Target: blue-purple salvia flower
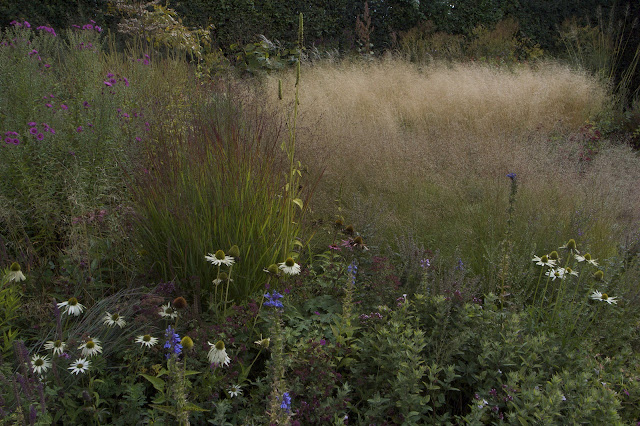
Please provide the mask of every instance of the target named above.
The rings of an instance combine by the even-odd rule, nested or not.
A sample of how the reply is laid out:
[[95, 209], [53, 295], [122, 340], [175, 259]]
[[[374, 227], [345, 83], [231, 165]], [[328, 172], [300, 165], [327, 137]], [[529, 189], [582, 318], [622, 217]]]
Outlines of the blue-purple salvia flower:
[[165, 333], [166, 341], [164, 347], [165, 349], [169, 349], [169, 353], [166, 355], [167, 359], [173, 354], [177, 356], [181, 355], [182, 349], [181, 341], [180, 337], [171, 326], [168, 326]]
[[354, 260], [348, 267], [348, 273], [350, 277], [351, 283], [353, 285], [355, 285], [357, 270], [358, 269], [357, 265]]
[[283, 304], [282, 303], [279, 299], [283, 297], [283, 295], [274, 290], [272, 293], [267, 293], [263, 296], [268, 300], [264, 302], [264, 306], [272, 307], [277, 308], [284, 308]]
[[516, 174], [514, 173], [509, 173], [505, 176], [511, 179], [512, 181], [516, 179]]
[[282, 396], [282, 401], [280, 407], [288, 413], [290, 412], [291, 406], [291, 398], [288, 392], [285, 392]]

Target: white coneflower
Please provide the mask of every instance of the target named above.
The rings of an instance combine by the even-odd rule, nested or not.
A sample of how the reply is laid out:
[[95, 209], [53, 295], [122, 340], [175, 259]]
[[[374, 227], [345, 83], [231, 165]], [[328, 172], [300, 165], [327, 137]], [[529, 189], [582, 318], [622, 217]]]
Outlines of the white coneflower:
[[39, 374], [43, 374], [51, 367], [51, 363], [47, 356], [34, 355], [31, 359], [32, 366], [35, 373]]
[[232, 398], [243, 394], [243, 392], [240, 385], [234, 384], [236, 385], [232, 385], [230, 389], [227, 391], [230, 397]]
[[579, 275], [577, 271], [570, 269], [572, 268], [567, 267], [565, 270], [565, 275], [570, 275], [577, 276]]
[[204, 259], [210, 262], [215, 266], [224, 265], [229, 266], [233, 265], [235, 261], [233, 257], [225, 255], [224, 250], [219, 250], [214, 254], [209, 253]]
[[105, 312], [105, 316], [103, 318], [103, 323], [108, 326], [111, 327], [117, 325], [121, 328], [123, 328], [126, 324], [126, 320], [125, 322], [124, 317], [121, 316], [117, 313], [112, 314], [108, 312]]
[[266, 349], [267, 348], [269, 347], [270, 343], [270, 338], [265, 338], [263, 339], [261, 335], [261, 339], [254, 342], [256, 345]]
[[60, 355], [65, 352], [64, 351], [66, 346], [66, 343], [60, 340], [55, 340], [57, 341], [47, 341], [44, 346], [45, 349], [49, 350], [53, 350], [53, 354], [56, 355]]
[[73, 374], [85, 373], [90, 367], [90, 361], [89, 361], [85, 358], [80, 358], [73, 362], [72, 362], [68, 368], [71, 372]]
[[159, 315], [164, 318], [174, 319], [178, 317], [178, 313], [177, 310], [173, 309], [171, 306], [170, 302], [162, 306], [159, 311]]
[[301, 270], [300, 265], [295, 262], [293, 258], [289, 257], [284, 262], [277, 264], [279, 265], [279, 269], [281, 270], [286, 274], [291, 275], [295, 275], [299, 274]]
[[214, 344], [207, 342], [211, 347], [208, 356], [209, 362], [216, 366], [220, 365], [225, 366], [230, 363], [230, 359], [227, 354], [224, 343], [220, 340]]
[[574, 239], [570, 239], [566, 244], [558, 248], [568, 250], [573, 253], [579, 253], [579, 251], [577, 249], [577, 245]]
[[590, 297], [595, 300], [606, 302], [609, 304], [617, 304], [617, 298], [608, 296], [606, 293], [600, 293], [599, 291], [595, 290], [591, 295]]
[[98, 339], [92, 339], [90, 336], [86, 341], [77, 348], [82, 350], [82, 355], [86, 357], [90, 357], [98, 354], [102, 352], [102, 348]]
[[563, 279], [566, 272], [564, 268], [558, 268], [556, 269], [551, 269], [544, 274], [549, 277], [550, 277], [554, 282], [556, 278], [560, 279]]
[[13, 262], [10, 267], [8, 272], [7, 273], [6, 278], [7, 276], [8, 281], [22, 281], [26, 280], [26, 276], [22, 273], [20, 265], [16, 262]]
[[588, 263], [594, 266], [598, 266], [598, 264], [595, 259], [592, 259], [591, 255], [588, 253], [587, 253], [583, 256], [582, 256], [578, 254], [574, 256], [577, 261], [580, 262], [586, 261]]
[[542, 257], [534, 256], [532, 260], [534, 263], [535, 261], [537, 265], [542, 266], [546, 266], [550, 267], [555, 266], [556, 261], [554, 260], [549, 259], [548, 255], [543, 255]]
[[158, 338], [145, 334], [146, 335], [142, 335], [138, 336], [135, 340], [135, 343], [140, 343], [142, 346], [151, 347], [157, 344], [158, 342]]
[[68, 301], [62, 302], [57, 304], [59, 309], [64, 308], [61, 314], [67, 314], [71, 315], [78, 316], [82, 313], [85, 307], [84, 305], [80, 304], [76, 298], [72, 296]]

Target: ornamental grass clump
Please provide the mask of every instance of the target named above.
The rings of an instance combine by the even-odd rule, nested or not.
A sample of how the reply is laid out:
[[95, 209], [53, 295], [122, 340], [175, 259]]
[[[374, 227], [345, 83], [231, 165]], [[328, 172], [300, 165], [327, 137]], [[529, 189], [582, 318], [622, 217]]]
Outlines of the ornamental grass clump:
[[[149, 154], [149, 173], [143, 173], [137, 178], [134, 190], [138, 223], [136, 236], [157, 271], [168, 278], [179, 278], [196, 299], [219, 294], [206, 302], [211, 306], [221, 305], [213, 311], [224, 311], [231, 301], [240, 303], [258, 290], [263, 268], [286, 256], [285, 252], [299, 231], [299, 224], [282, 225], [292, 218], [287, 194], [282, 189], [287, 181], [285, 160], [279, 148], [281, 125], [258, 106], [239, 96], [232, 98], [222, 93], [212, 95], [195, 91], [200, 101], [192, 103], [188, 113], [193, 117], [190, 125], [157, 134], [158, 142]], [[211, 251], [220, 247], [230, 247], [237, 244], [235, 256]], [[201, 286], [199, 294], [188, 284], [191, 276], [198, 276]], [[228, 274], [223, 286], [216, 286], [222, 272]], [[165, 123], [175, 122], [176, 117], [166, 117]], [[210, 264], [202, 260], [202, 253], [210, 253], [206, 258]], [[238, 90], [230, 87], [231, 92]]]

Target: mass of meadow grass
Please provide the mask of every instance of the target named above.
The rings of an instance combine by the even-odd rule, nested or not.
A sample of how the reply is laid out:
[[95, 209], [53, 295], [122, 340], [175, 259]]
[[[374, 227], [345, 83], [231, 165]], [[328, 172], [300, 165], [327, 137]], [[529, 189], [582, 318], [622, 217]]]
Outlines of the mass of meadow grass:
[[0, 416], [10, 424], [251, 424], [334, 425], [353, 424], [635, 424], [640, 421], [640, 158], [614, 123], [616, 102], [606, 85], [590, 74], [555, 61], [501, 65], [474, 62], [410, 63], [395, 57], [309, 62], [299, 53], [292, 68], [261, 78], [242, 79], [230, 73], [204, 74], [181, 54], [134, 41], [122, 52], [94, 21], [63, 30], [14, 21], [0, 37], [0, 302]]

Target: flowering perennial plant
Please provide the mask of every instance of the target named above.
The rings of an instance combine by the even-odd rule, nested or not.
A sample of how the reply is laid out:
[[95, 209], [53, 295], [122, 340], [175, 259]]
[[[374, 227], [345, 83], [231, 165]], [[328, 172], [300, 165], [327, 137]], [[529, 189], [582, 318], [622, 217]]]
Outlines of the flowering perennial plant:
[[268, 300], [264, 302], [264, 306], [276, 308], [284, 308], [283, 304], [282, 303], [279, 299], [280, 299], [284, 296], [283, 295], [274, 290], [272, 293], [267, 293], [263, 296]]
[[214, 366], [226, 366], [230, 363], [230, 359], [227, 354], [224, 343], [220, 340], [214, 344], [209, 343], [211, 342], [207, 342], [211, 347], [208, 356], [209, 362]]
[[177, 357], [182, 353], [182, 346], [180, 337], [171, 326], [168, 326], [165, 332], [166, 341], [164, 347], [169, 352], [166, 356], [167, 359], [174, 355]]

